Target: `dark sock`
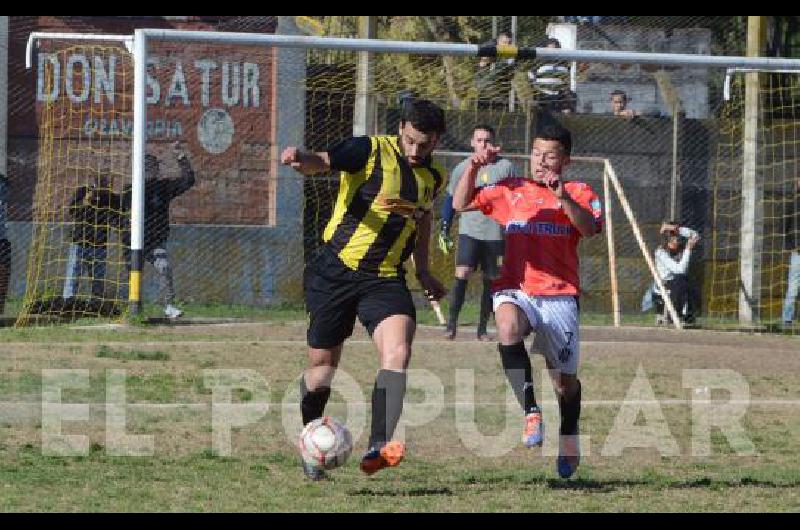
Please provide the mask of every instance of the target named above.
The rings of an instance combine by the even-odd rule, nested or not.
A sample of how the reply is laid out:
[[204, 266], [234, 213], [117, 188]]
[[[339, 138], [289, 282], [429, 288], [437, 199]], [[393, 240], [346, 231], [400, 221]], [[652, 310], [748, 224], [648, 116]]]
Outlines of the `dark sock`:
[[467, 285], [467, 279], [456, 279], [452, 289], [452, 295], [449, 312], [449, 318], [447, 326], [447, 330], [455, 331], [457, 327], [458, 318], [464, 302]]
[[574, 397], [569, 402], [563, 399], [559, 399], [559, 405], [561, 418], [560, 435], [571, 435], [576, 434], [580, 416], [581, 404], [581, 383], [578, 379], [578, 389]]
[[487, 325], [489, 317], [492, 312], [492, 305], [491, 288], [492, 280], [488, 279], [483, 279], [483, 290], [481, 298], [480, 313], [477, 331], [478, 336], [485, 335], [487, 332]]
[[498, 346], [504, 371], [508, 380], [511, 385], [517, 399], [525, 414], [529, 414], [538, 408], [535, 400], [532, 376], [532, 370], [531, 363], [523, 341], [514, 345], [506, 346], [501, 344]]
[[406, 390], [407, 376], [405, 372], [398, 372], [387, 370], [380, 370], [377, 375], [372, 396], [372, 415], [371, 434], [368, 447], [373, 448], [380, 447], [390, 440], [395, 430], [403, 408], [403, 401]]
[[322, 417], [325, 407], [330, 396], [331, 391], [329, 387], [321, 387], [312, 391], [308, 390], [305, 381], [305, 377], [301, 376], [300, 384], [301, 390], [301, 409], [303, 425], [306, 425], [310, 422], [318, 418]]

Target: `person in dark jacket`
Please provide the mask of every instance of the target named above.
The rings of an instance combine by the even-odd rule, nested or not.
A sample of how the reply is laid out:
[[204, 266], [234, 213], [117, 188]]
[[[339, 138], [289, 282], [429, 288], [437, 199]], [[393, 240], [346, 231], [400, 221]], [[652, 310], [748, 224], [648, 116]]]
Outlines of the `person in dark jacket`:
[[[184, 313], [174, 305], [175, 295], [172, 269], [166, 246], [170, 231], [169, 221], [170, 205], [173, 200], [187, 191], [195, 184], [195, 173], [188, 157], [177, 142], [173, 146], [173, 151], [177, 159], [181, 175], [177, 178], [166, 178], [161, 176], [160, 161], [156, 156], [149, 154], [145, 156], [144, 223], [144, 240], [143, 253], [145, 260], [152, 264], [156, 272], [159, 289], [159, 301], [164, 303], [164, 315], [171, 319], [179, 318]], [[124, 193], [125, 204], [129, 209], [131, 202], [131, 190], [129, 186]]]
[[105, 292], [107, 250], [110, 227], [118, 225], [117, 219], [121, 210], [120, 196], [112, 192], [107, 178], [99, 177], [90, 185], [77, 188], [68, 207], [68, 212], [74, 223], [71, 233], [71, 243], [69, 248], [63, 292], [64, 300], [74, 298], [79, 288], [79, 280], [87, 270], [91, 281], [91, 293], [94, 298], [104, 298]]

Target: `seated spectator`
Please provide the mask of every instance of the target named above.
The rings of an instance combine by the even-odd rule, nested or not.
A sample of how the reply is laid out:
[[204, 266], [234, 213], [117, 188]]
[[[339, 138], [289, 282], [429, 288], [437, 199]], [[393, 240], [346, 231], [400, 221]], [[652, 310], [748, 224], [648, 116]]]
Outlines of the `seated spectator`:
[[610, 17], [598, 16], [563, 16], [564, 22], [578, 24], [592, 24], [597, 25], [602, 23], [605, 19]]
[[[577, 100], [575, 93], [570, 90], [570, 68], [566, 62], [561, 61], [542, 64], [534, 70], [528, 71], [528, 76], [534, 92], [534, 98], [541, 109], [553, 112], [570, 113], [575, 112]], [[541, 47], [554, 48], [561, 48], [560, 42], [554, 38], [547, 38]]]
[[611, 110], [614, 115], [627, 118], [633, 118], [640, 115], [640, 113], [627, 107], [629, 100], [625, 91], [620, 90], [616, 90], [611, 93]]
[[[688, 274], [691, 252], [701, 238], [695, 230], [683, 227], [674, 222], [664, 222], [661, 227], [662, 244], [655, 250], [655, 261], [657, 272], [665, 288], [669, 293], [670, 300], [682, 321], [690, 323], [695, 321], [696, 290], [690, 284]], [[663, 295], [655, 284], [647, 291], [653, 296], [648, 304], [647, 295], [643, 303], [643, 310], [647, 310], [648, 306], [655, 305], [657, 312], [663, 311]]]

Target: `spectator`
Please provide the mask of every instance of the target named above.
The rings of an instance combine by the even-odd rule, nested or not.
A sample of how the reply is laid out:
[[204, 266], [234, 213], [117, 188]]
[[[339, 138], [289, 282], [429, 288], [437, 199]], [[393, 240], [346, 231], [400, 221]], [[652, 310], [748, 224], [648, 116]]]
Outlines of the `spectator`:
[[[145, 208], [143, 256], [145, 260], [152, 264], [157, 276], [159, 287], [159, 299], [164, 305], [164, 315], [171, 320], [179, 317], [184, 313], [174, 305], [175, 293], [173, 281], [173, 272], [166, 248], [166, 244], [170, 233], [169, 220], [170, 206], [172, 201], [190, 189], [195, 184], [195, 173], [187, 155], [176, 141], [172, 148], [182, 175], [177, 178], [162, 178], [160, 168], [161, 161], [155, 156], [150, 154], [145, 156], [145, 181], [144, 200]], [[131, 190], [129, 186], [124, 193], [125, 204], [129, 209], [131, 202]]]
[[784, 246], [786, 250], [790, 252], [790, 263], [787, 280], [787, 288], [783, 305], [782, 319], [785, 326], [791, 326], [794, 319], [795, 302], [800, 289], [800, 177], [795, 183], [795, 190], [789, 202], [789, 210], [785, 220]]
[[[576, 96], [570, 89], [570, 69], [566, 62], [543, 63], [537, 68], [528, 72], [528, 76], [534, 92], [534, 98], [540, 108], [552, 112], [571, 113], [576, 111]], [[561, 48], [560, 42], [554, 38], [547, 38], [540, 47], [555, 48]]]
[[640, 113], [627, 107], [629, 100], [625, 91], [620, 90], [616, 90], [611, 93], [610, 105], [611, 103], [611, 110], [614, 115], [630, 119], [640, 115]]
[[[692, 250], [700, 240], [699, 234], [693, 229], [681, 226], [674, 222], [664, 222], [661, 227], [662, 244], [655, 250], [655, 259], [657, 272], [668, 292], [673, 305], [681, 320], [687, 323], [694, 323], [695, 316], [697, 295], [689, 280], [688, 272]], [[658, 312], [663, 310], [663, 295], [654, 283], [651, 289], [654, 304]]]
[[74, 297], [79, 287], [79, 278], [86, 269], [91, 277], [91, 292], [93, 297], [100, 299], [104, 298], [109, 227], [119, 225], [118, 217], [121, 209], [120, 196], [112, 193], [107, 177], [98, 177], [92, 185], [77, 188], [68, 209], [71, 217], [75, 223], [72, 230], [62, 297], [66, 300]]

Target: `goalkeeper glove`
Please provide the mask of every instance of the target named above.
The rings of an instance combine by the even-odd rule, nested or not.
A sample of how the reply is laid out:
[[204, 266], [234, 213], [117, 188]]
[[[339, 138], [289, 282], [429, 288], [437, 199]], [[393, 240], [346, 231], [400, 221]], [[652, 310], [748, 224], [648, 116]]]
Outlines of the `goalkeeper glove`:
[[448, 255], [452, 250], [454, 243], [449, 233], [450, 231], [450, 224], [443, 220], [440, 223], [438, 234], [438, 244], [439, 248], [443, 254]]

